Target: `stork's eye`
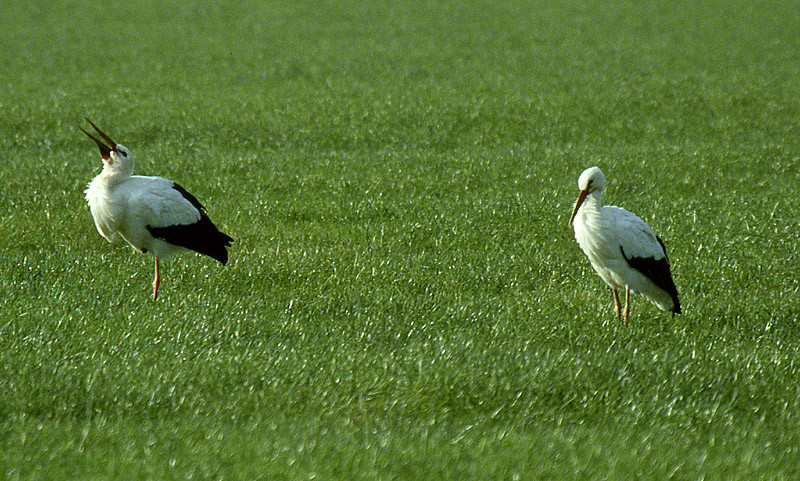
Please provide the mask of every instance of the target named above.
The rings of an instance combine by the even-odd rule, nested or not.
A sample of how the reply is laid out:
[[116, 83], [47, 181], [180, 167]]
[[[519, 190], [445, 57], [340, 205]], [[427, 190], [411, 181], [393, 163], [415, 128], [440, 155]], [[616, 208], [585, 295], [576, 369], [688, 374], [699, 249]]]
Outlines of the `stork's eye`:
[[127, 152], [123, 151], [121, 151], [122, 156], [126, 158], [127, 158], [128, 155]]

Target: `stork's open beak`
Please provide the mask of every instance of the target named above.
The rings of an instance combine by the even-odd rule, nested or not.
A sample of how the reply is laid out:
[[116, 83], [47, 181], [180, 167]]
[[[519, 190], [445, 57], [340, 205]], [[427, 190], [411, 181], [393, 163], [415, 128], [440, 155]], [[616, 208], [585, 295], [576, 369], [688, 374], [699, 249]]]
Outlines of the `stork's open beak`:
[[88, 118], [84, 117], [89, 123], [97, 132], [108, 144], [107, 145], [79, 126], [79, 129], [85, 133], [88, 136], [97, 144], [99, 148], [103, 159], [109, 159], [111, 151], [115, 151], [117, 146], [115, 142], [103, 132], [94, 124]]
[[588, 190], [581, 190], [577, 200], [576, 201], [574, 208], [568, 223], [568, 226], [572, 226], [573, 221], [580, 207], [589, 193]]

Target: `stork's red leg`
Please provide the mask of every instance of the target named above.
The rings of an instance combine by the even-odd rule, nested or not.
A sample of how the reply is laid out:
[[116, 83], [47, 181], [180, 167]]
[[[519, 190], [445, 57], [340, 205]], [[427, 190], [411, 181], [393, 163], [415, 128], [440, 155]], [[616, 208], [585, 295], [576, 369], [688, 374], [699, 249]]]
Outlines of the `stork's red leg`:
[[157, 298], [157, 293], [160, 280], [159, 273], [159, 262], [157, 256], [155, 259], [155, 277], [152, 285], [153, 289], [153, 300], [155, 301]]
[[621, 311], [621, 305], [618, 293], [618, 291], [616, 288], [612, 288], [612, 290], [615, 306], [614, 310], [617, 317], [618, 324], [619, 324]]
[[628, 286], [626, 286], [625, 291], [625, 305], [623, 315], [624, 323], [627, 324], [630, 310], [630, 291]]

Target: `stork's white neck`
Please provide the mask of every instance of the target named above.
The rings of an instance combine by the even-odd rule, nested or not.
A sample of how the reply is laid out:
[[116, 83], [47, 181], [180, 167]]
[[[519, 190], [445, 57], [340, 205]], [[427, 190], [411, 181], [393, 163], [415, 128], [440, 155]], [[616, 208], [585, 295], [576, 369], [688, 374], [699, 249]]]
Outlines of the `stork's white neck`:
[[586, 215], [594, 215], [600, 213], [602, 190], [595, 190], [588, 194], [580, 208], [581, 211]]
[[121, 165], [117, 163], [110, 164], [104, 162], [104, 166], [102, 172], [97, 177], [105, 183], [112, 184], [119, 183], [131, 177], [133, 173], [133, 166], [132, 162], [127, 164]]
[[[601, 202], [602, 190], [595, 190], [586, 196], [577, 213], [574, 222], [575, 237], [582, 250], [586, 253], [596, 270], [600, 259], [612, 256], [616, 253], [609, 250], [614, 244], [609, 237], [613, 232], [607, 228], [607, 221], [604, 216]], [[605, 274], [600, 273], [601, 277]]]
[[575, 219], [576, 235], [579, 231], [583, 232], [602, 230], [604, 223], [601, 201], [602, 194], [602, 190], [596, 190], [588, 194], [581, 205]]

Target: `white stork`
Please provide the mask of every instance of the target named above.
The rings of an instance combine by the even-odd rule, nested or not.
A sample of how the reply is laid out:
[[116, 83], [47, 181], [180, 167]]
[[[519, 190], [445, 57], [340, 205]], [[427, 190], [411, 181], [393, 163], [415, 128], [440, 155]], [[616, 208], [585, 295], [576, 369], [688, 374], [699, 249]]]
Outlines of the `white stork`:
[[[677, 290], [672, 277], [664, 243], [642, 219], [621, 207], [601, 205], [602, 192], [605, 185], [605, 176], [597, 166], [585, 170], [580, 176], [578, 182], [580, 192], [568, 224], [574, 226], [576, 240], [598, 274], [612, 290], [617, 318], [627, 323], [630, 307], [630, 290], [637, 292], [661, 309], [675, 314], [681, 312]], [[622, 314], [618, 291], [621, 287], [625, 289], [625, 305]]]
[[197, 199], [178, 184], [164, 178], [133, 175], [134, 167], [133, 155], [127, 148], [114, 142], [87, 118], [89, 123], [107, 143], [102, 142], [79, 126], [99, 147], [103, 163], [103, 171], [88, 184], [85, 195], [98, 232], [110, 242], [114, 242], [118, 234], [136, 250], [142, 253], [151, 252], [155, 257], [155, 278], [152, 285], [153, 299], [157, 299], [159, 281], [159, 260], [188, 249], [207, 255], [225, 264], [228, 258], [227, 248], [234, 239], [219, 231], [209, 218]]

